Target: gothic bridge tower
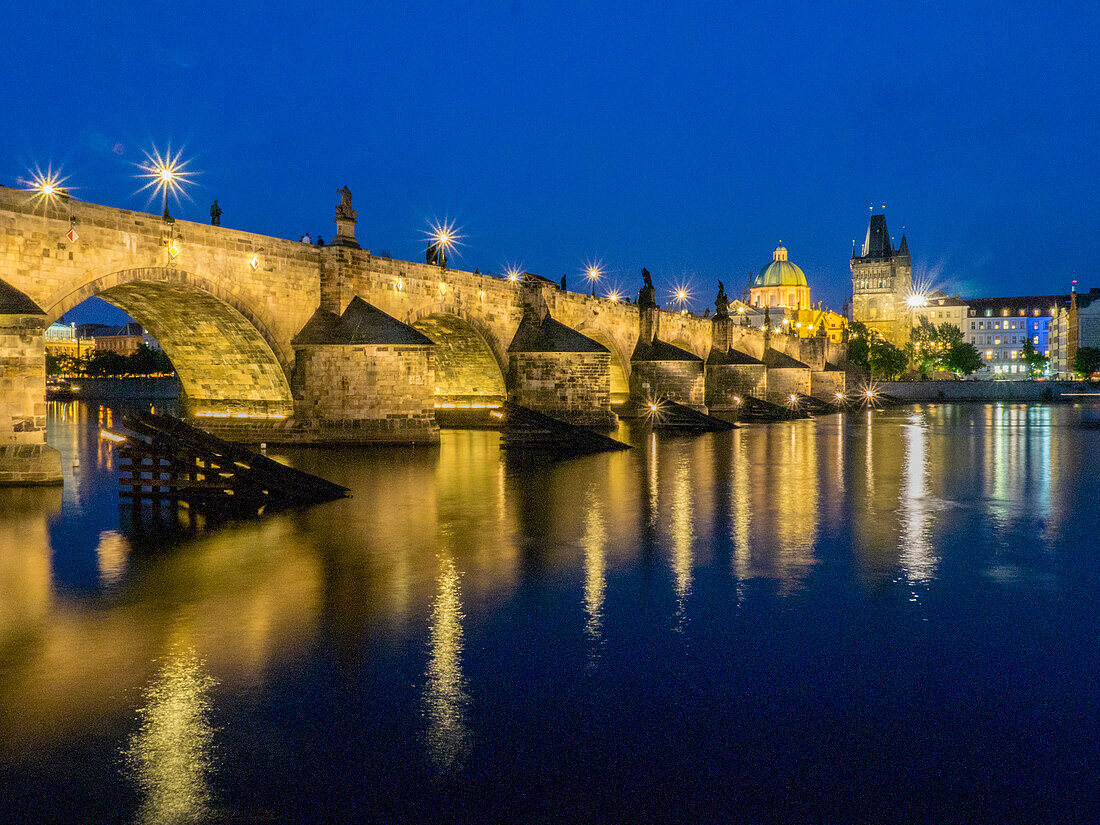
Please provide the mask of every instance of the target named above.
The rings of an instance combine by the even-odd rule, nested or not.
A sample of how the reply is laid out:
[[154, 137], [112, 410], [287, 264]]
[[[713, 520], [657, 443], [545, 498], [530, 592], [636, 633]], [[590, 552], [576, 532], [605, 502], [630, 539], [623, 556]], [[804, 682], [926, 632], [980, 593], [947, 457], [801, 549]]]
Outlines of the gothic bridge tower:
[[911, 290], [911, 259], [904, 233], [897, 249], [893, 249], [884, 214], [872, 214], [860, 254], [854, 248], [850, 264], [853, 291], [851, 305], [852, 319], [879, 331], [889, 340], [899, 346], [908, 341], [911, 324], [911, 315], [905, 301]]

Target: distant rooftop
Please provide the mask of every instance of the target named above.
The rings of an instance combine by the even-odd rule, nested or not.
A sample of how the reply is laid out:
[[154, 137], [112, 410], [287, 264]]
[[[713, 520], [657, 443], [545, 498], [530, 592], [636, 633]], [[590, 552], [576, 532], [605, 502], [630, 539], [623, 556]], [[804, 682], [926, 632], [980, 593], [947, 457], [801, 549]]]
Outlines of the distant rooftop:
[[1068, 306], [1070, 299], [1069, 293], [1060, 295], [1045, 295], [981, 298], [970, 299], [967, 303], [969, 307], [969, 317], [996, 317], [1050, 315], [1059, 307]]

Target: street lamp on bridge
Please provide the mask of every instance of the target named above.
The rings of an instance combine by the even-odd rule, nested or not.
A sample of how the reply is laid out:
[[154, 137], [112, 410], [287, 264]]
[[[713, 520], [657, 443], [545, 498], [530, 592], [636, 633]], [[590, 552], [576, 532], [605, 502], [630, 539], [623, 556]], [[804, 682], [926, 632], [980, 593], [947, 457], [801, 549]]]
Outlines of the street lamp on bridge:
[[149, 181], [137, 191], [151, 190], [154, 195], [160, 193], [162, 200], [162, 210], [164, 221], [171, 221], [166, 200], [170, 194], [178, 201], [180, 195], [185, 193], [184, 187], [193, 183], [191, 178], [195, 173], [186, 168], [190, 160], [181, 160], [183, 149], [179, 150], [173, 155], [169, 146], [163, 157], [154, 145], [151, 153], [145, 152], [146, 160], [137, 165], [143, 172], [138, 176]]
[[596, 294], [596, 285], [603, 273], [602, 265], [600, 261], [590, 261], [586, 263], [585, 276], [589, 281], [591, 288], [591, 294], [594, 298]]

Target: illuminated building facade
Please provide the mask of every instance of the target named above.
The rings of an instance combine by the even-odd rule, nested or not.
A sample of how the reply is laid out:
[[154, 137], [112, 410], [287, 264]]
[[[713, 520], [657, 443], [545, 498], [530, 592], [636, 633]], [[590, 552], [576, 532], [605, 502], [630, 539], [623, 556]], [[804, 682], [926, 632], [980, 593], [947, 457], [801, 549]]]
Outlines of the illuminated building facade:
[[756, 307], [799, 309], [810, 307], [810, 289], [802, 269], [788, 259], [788, 250], [780, 244], [773, 252], [772, 261], [760, 270], [749, 286], [749, 304]]
[[1082, 294], [1071, 293], [1069, 304], [1058, 308], [1049, 324], [1050, 363], [1051, 376], [1058, 378], [1076, 378], [1073, 367], [1077, 352], [1080, 347], [1100, 348], [1100, 288], [1092, 288], [1088, 293]]
[[762, 326], [763, 309], [767, 308], [775, 330], [801, 338], [823, 336], [835, 342], [842, 342], [846, 320], [842, 315], [823, 308], [820, 301], [816, 306], [812, 303], [810, 289], [805, 275], [801, 268], [789, 260], [788, 250], [780, 244], [772, 253], [772, 260], [751, 280], [747, 289], [747, 301], [755, 326]]
[[1027, 366], [1021, 361], [1023, 345], [1029, 338], [1038, 354], [1050, 356], [1050, 324], [1058, 310], [1068, 306], [1070, 295], [1041, 295], [1035, 296], [971, 299], [968, 303], [967, 325], [964, 330], [965, 340], [975, 346], [985, 363], [982, 372], [992, 376], [1019, 376], [1027, 374]]
[[884, 214], [871, 215], [863, 246], [858, 255], [854, 247], [850, 265], [852, 284], [851, 318], [877, 331], [897, 346], [902, 346], [908, 341], [913, 318], [912, 312], [905, 302], [912, 290], [911, 258], [904, 233], [899, 246], [895, 249], [889, 234]]

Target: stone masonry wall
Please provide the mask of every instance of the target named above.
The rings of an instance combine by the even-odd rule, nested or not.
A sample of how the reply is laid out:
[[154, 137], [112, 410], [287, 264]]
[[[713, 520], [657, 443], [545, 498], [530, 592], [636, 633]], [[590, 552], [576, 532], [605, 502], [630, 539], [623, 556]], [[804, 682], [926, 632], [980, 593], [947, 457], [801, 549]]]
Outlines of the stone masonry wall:
[[787, 405], [791, 394], [800, 394], [809, 395], [811, 390], [811, 371], [807, 368], [768, 368], [767, 373], [767, 391], [765, 400], [780, 405]]
[[713, 409], [736, 406], [735, 397], [750, 397], [765, 398], [767, 384], [767, 368], [761, 364], [721, 364], [706, 366], [706, 406]]
[[704, 364], [700, 361], [661, 361], [647, 362], [637, 361], [632, 364], [631, 385], [631, 398], [634, 403], [643, 404], [651, 400], [666, 399], [701, 410], [705, 410], [705, 385]]
[[42, 333], [44, 318], [38, 315], [0, 315], [0, 484], [61, 483], [60, 453], [45, 444], [46, 422], [44, 339]]
[[845, 394], [847, 387], [847, 373], [836, 370], [816, 371], [811, 373], [811, 390], [809, 394], [817, 398], [831, 402], [836, 400], [837, 393]]
[[573, 423], [595, 426], [613, 426], [617, 419], [610, 407], [610, 354], [605, 352], [517, 352], [510, 355], [510, 399], [516, 403]]
[[352, 441], [438, 442], [439, 430], [435, 420], [433, 390], [433, 354], [428, 346], [312, 345], [298, 348], [295, 381], [295, 414], [291, 432], [297, 432], [296, 440], [322, 443]]

